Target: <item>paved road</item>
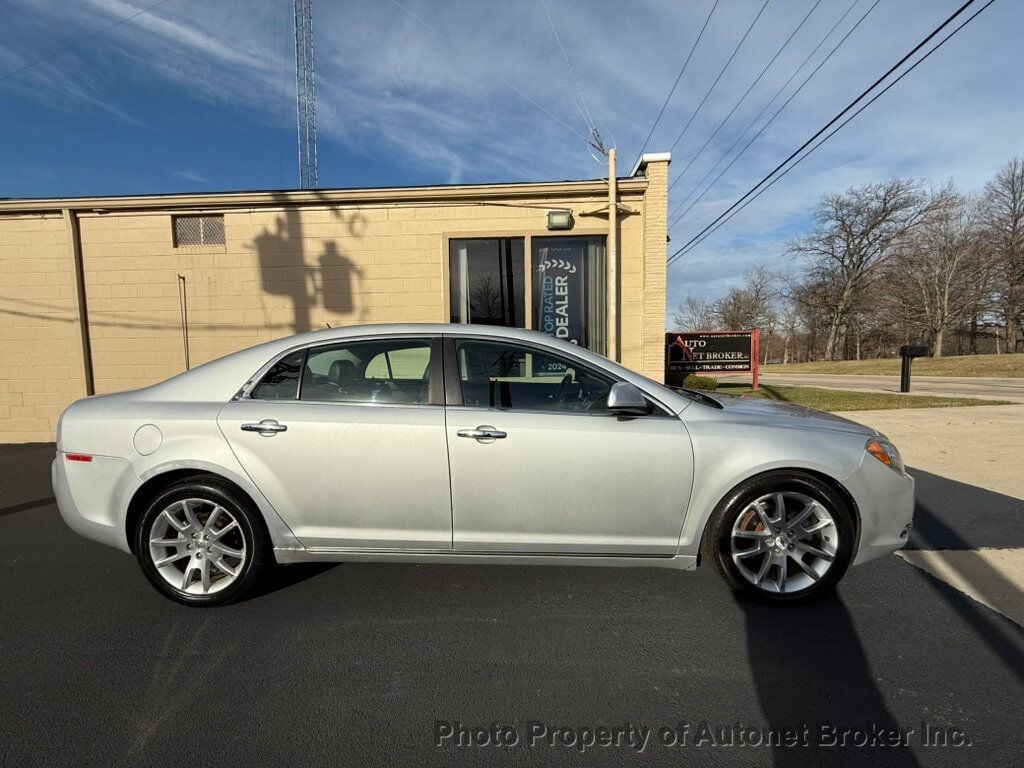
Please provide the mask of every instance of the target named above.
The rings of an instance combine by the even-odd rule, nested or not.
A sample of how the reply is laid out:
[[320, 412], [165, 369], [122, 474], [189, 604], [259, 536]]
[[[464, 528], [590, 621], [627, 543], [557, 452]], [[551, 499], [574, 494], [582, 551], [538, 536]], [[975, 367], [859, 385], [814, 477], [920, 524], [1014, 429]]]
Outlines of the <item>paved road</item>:
[[[911, 382], [911, 394], [921, 394], [951, 396], [963, 396], [1024, 401], [1024, 378], [985, 378], [913, 376]], [[898, 376], [802, 374], [772, 374], [760, 376], [761, 382], [767, 384], [806, 386], [840, 389], [898, 392], [900, 381]], [[749, 380], [749, 374], [736, 377], [720, 377], [726, 380]]]
[[[216, 611], [188, 609], [165, 600], [150, 588], [129, 556], [86, 541], [67, 530], [50, 502], [45, 470], [51, 446], [0, 448], [0, 578], [3, 584], [0, 635], [0, 765], [192, 766], [197, 765], [525, 765], [546, 764], [766, 766], [906, 766], [1019, 765], [1024, 743], [1019, 717], [1024, 698], [1024, 630], [896, 556], [851, 570], [835, 598], [810, 606], [771, 610], [735, 600], [709, 569], [692, 574], [640, 569], [355, 564], [281, 569], [262, 595]], [[1023, 545], [1022, 501], [920, 473], [918, 524], [912, 546], [940, 549]], [[655, 728], [642, 753], [626, 744], [586, 750], [530, 739], [530, 721], [571, 728], [633, 724]], [[518, 747], [433, 746], [436, 722], [506, 725], [516, 729]], [[795, 729], [793, 746], [694, 746], [702, 721], [715, 728]], [[849, 730], [846, 747], [800, 746], [821, 741], [820, 721]], [[690, 724], [685, 747], [664, 747], [657, 728]], [[922, 746], [923, 723], [951, 744], [967, 738], [971, 746]], [[901, 746], [852, 746], [876, 729]], [[897, 729], [912, 729], [905, 747]]]

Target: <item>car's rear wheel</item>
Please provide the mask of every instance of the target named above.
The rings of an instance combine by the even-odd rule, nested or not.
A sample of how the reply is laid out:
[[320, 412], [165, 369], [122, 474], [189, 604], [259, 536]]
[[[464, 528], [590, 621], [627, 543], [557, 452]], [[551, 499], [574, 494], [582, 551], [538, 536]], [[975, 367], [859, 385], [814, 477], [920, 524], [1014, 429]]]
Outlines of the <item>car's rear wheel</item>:
[[712, 517], [705, 540], [705, 555], [714, 559], [725, 581], [737, 591], [765, 602], [795, 602], [819, 595], [833, 588], [850, 564], [856, 544], [856, 530], [852, 511], [846, 501], [829, 486], [810, 475], [793, 472], [767, 475], [751, 479], [732, 491], [719, 505]]
[[228, 485], [212, 477], [199, 477], [172, 484], [154, 498], [144, 513], [136, 529], [135, 552], [145, 574], [159, 591], [174, 600], [192, 606], [221, 605], [238, 599], [251, 590], [263, 572], [269, 555], [269, 545], [257, 512], [250, 501]]

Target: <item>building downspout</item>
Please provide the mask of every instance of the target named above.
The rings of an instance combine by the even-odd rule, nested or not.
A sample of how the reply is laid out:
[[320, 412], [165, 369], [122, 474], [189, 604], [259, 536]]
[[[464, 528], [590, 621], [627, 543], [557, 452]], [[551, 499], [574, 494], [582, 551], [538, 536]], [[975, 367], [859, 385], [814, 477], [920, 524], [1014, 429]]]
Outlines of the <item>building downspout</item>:
[[609, 228], [607, 240], [608, 278], [608, 357], [615, 361], [620, 361], [618, 323], [618, 249], [617, 226], [617, 172], [616, 168], [617, 150], [613, 147], [608, 150], [609, 184], [608, 216]]
[[82, 361], [83, 383], [86, 396], [94, 395], [95, 391], [91, 344], [83, 261], [78, 217], [73, 209], [63, 207], [62, 212], [65, 223], [68, 244], [73, 262], [76, 287], [76, 300], [77, 322], [80, 333], [80, 349]]

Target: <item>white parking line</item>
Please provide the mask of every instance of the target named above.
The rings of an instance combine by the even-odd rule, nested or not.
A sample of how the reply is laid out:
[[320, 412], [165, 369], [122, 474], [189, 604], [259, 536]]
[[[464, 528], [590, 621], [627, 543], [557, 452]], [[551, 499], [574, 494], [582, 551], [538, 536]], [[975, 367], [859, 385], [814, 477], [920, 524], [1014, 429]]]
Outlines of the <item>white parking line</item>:
[[1024, 548], [1008, 549], [981, 548], [976, 550], [902, 550], [896, 554], [918, 568], [923, 570], [1004, 616], [1020, 626], [1024, 626]]

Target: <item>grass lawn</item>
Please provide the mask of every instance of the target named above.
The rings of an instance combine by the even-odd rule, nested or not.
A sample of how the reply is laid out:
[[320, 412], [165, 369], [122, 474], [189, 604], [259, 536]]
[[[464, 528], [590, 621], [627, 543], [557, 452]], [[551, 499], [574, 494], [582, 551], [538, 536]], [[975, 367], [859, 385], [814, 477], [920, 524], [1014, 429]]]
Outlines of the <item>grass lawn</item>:
[[[984, 377], [1001, 377], [1024, 378], [1024, 352], [1016, 354], [957, 356], [936, 359], [926, 358], [916, 359], [913, 363], [913, 375], [918, 376]], [[876, 359], [856, 361], [840, 361], [797, 363], [785, 365], [777, 364], [761, 367], [763, 374], [787, 374], [880, 375], [898, 376], [900, 372], [900, 359], [891, 359]]]
[[762, 385], [756, 393], [752, 390], [750, 384], [720, 383], [717, 392], [732, 395], [743, 395], [793, 403], [825, 411], [884, 410], [906, 408], [919, 408], [1008, 404], [1006, 401], [984, 400], [974, 398], [929, 396], [827, 389], [814, 387]]

